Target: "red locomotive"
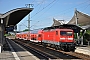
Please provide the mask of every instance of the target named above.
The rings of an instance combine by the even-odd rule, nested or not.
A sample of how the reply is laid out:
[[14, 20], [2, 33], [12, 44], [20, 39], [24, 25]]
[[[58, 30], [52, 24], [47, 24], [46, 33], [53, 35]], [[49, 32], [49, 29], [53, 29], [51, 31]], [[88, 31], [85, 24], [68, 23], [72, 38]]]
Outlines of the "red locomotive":
[[55, 47], [56, 49], [60, 49], [64, 50], [68, 51], [66, 50], [73, 51], [75, 50], [74, 39], [74, 34], [73, 30], [69, 29], [51, 29], [49, 30], [43, 30], [43, 34], [42, 32], [43, 37], [42, 42], [47, 43], [45, 44], [50, 44], [50, 45]]
[[[26, 37], [28, 41], [29, 40], [35, 42], [39, 42], [43, 44], [45, 46], [52, 46], [56, 48], [57, 49], [61, 49], [67, 51], [74, 51], [75, 50], [74, 39], [74, 33], [72, 29], [62, 29], [56, 28], [58, 29], [46, 29], [38, 30], [34, 30], [30, 31], [30, 35], [27, 31], [27, 33], [20, 33], [22, 34], [18, 33], [16, 34], [16, 38], [20, 38], [20, 36], [22, 36], [24, 37], [21, 37], [26, 39]], [[27, 35], [25, 35], [25, 34], [26, 34]], [[29, 36], [28, 37], [28, 35], [29, 35]], [[29, 39], [28, 40], [28, 38], [29, 38]], [[23, 36], [23, 35], [24, 35], [24, 36]]]

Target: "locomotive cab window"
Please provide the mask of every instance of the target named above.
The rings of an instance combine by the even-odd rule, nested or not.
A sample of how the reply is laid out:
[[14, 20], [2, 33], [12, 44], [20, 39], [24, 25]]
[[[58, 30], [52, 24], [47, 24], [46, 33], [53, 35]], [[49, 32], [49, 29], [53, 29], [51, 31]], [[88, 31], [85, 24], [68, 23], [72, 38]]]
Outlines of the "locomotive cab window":
[[60, 35], [62, 35], [65, 36], [63, 35], [72, 36], [73, 32], [69, 31], [62, 31], [61, 30]]
[[71, 32], [67, 32], [68, 37], [69, 36], [72, 36], [73, 33]]

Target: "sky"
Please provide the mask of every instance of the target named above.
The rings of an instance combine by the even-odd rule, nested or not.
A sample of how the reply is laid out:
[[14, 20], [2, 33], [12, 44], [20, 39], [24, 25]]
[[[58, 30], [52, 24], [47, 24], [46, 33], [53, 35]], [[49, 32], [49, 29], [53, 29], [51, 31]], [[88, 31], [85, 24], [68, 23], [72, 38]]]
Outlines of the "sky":
[[[57, 20], [65, 20], [65, 24], [66, 23], [69, 21], [70, 21], [74, 14], [75, 8], [79, 11], [84, 13], [90, 15], [90, 0], [0, 0], [0, 13], [2, 13], [2, 14], [14, 9], [19, 8], [26, 7], [26, 4], [32, 4], [34, 5], [29, 7], [34, 8], [32, 12], [30, 12], [30, 21], [31, 19], [30, 24], [31, 28], [29, 29], [35, 29], [48, 27], [52, 25], [53, 23], [53, 18]], [[26, 29], [27, 29], [28, 23], [27, 19], [28, 21], [28, 15], [22, 19], [17, 25], [17, 29], [18, 31], [22, 31]]]

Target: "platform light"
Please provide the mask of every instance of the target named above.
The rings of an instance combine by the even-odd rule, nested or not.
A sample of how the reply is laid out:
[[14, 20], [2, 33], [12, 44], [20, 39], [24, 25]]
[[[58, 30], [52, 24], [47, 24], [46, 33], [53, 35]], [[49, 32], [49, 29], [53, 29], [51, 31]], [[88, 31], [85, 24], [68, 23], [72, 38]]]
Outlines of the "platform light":
[[3, 24], [3, 19], [1, 19], [1, 24]]

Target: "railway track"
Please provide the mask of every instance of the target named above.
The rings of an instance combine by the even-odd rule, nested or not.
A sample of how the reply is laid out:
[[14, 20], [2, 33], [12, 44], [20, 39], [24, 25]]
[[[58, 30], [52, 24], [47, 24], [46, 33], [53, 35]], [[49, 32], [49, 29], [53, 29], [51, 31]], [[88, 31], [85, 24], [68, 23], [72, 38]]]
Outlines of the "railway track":
[[36, 48], [24, 42], [16, 40], [13, 41], [19, 44], [32, 53], [36, 56], [41, 59], [47, 59], [45, 60], [53, 59], [57, 59], [58, 57], [52, 55], [44, 52], [39, 49]]
[[[77, 57], [77, 58], [85, 60], [90, 60], [90, 56], [89, 55], [81, 54], [83, 53], [71, 52], [66, 52], [61, 50], [57, 50], [53, 48], [47, 47], [45, 47], [51, 50], [65, 54]], [[38, 45], [37, 43], [36, 45]]]
[[22, 45], [29, 50], [32, 50], [30, 49], [35, 50], [36, 53], [40, 53], [39, 54], [44, 56], [45, 58], [50, 59], [81, 59], [83, 58], [76, 57], [72, 55], [66, 53], [62, 51], [62, 53], [60, 50], [56, 50], [52, 48], [48, 47], [46, 48], [39, 44], [26, 41], [22, 40], [12, 40], [15, 42], [21, 45]]

